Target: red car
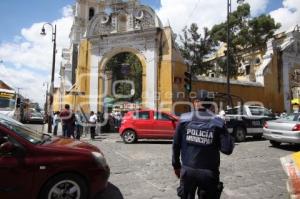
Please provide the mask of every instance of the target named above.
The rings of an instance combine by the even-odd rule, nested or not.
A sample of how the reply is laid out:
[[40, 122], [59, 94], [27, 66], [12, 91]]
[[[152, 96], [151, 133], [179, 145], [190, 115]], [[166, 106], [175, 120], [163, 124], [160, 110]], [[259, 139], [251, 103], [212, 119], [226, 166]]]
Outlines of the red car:
[[40, 134], [26, 127], [22, 124], [14, 120], [0, 114], [0, 199], [7, 199], [36, 198], [45, 199], [66, 198], [83, 199], [92, 198], [99, 192], [106, 188], [110, 172], [110, 170], [102, 153], [97, 147], [80, 141], [51, 136], [47, 134]]
[[133, 143], [140, 139], [146, 139], [144, 138], [153, 139], [172, 139], [175, 132], [175, 130], [178, 120], [176, 116], [168, 113], [162, 112], [158, 112], [151, 110], [141, 110], [137, 111], [130, 111], [123, 117], [122, 121], [121, 126], [119, 130], [120, 135], [125, 143]]

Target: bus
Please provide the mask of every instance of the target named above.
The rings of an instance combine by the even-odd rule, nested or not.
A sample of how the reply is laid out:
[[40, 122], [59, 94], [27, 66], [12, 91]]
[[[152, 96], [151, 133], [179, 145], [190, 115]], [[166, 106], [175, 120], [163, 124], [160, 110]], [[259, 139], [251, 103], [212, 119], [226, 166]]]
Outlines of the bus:
[[21, 102], [22, 97], [18, 95], [17, 94], [14, 90], [5, 89], [1, 89], [0, 87], [0, 113], [17, 120], [18, 121], [22, 122], [24, 119], [24, 110], [23, 106], [24, 106]]

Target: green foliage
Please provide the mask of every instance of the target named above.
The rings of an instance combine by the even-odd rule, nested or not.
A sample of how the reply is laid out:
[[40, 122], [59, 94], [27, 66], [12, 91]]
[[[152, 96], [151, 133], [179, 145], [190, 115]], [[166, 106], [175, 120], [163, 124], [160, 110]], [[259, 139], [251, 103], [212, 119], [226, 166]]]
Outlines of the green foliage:
[[180, 35], [181, 45], [179, 45], [179, 48], [182, 54], [184, 59], [191, 65], [191, 69], [192, 73], [199, 74], [207, 73], [207, 71], [211, 66], [207, 63], [203, 62], [204, 57], [208, 54], [213, 50], [213, 42], [210, 38], [208, 33], [208, 29], [206, 28], [203, 29], [203, 36], [198, 32], [198, 28], [197, 24], [193, 23], [188, 30], [186, 26], [183, 30], [183, 35]]
[[[241, 51], [247, 50], [251, 50], [262, 49], [265, 47], [267, 40], [273, 37], [275, 31], [280, 28], [280, 24], [276, 24], [273, 18], [268, 15], [261, 15], [257, 17], [250, 18], [250, 4], [244, 4], [239, 6], [238, 6], [237, 10], [231, 13], [229, 19], [231, 48], [229, 49], [230, 53], [230, 71], [231, 77], [235, 77], [237, 75], [237, 71], [239, 64], [241, 60]], [[220, 42], [227, 43], [227, 20], [226, 22], [218, 24], [212, 27], [211, 31], [209, 33], [214, 42]], [[226, 60], [219, 61], [220, 65], [223, 69], [223, 73], [226, 74]]]
[[[130, 80], [134, 82], [134, 85], [135, 93], [133, 97], [129, 99], [120, 99], [123, 100], [127, 100], [132, 101], [139, 100], [141, 99], [142, 91], [142, 67], [141, 63], [137, 57], [134, 54], [125, 52], [127, 53], [122, 53], [118, 54], [111, 59], [107, 64], [106, 67], [106, 71], [112, 71], [112, 82], [119, 80]], [[130, 95], [131, 90], [131, 86], [128, 84], [119, 84], [117, 85], [116, 86], [116, 93], [119, 94], [126, 95]], [[122, 72], [122, 65], [123, 65], [125, 64], [129, 65], [129, 69], [127, 73]]]

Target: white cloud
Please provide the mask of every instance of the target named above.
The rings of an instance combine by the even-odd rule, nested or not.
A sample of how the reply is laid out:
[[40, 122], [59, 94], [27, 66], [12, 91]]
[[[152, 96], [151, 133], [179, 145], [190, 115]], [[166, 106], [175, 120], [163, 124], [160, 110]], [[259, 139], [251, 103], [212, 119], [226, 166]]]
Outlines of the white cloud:
[[[227, 1], [221, 0], [209, 0], [211, 1], [203, 0], [184, 0], [186, 1], [178, 0], [161, 0], [161, 8], [157, 12], [164, 25], [168, 24], [169, 21], [175, 33], [180, 33], [184, 26], [188, 26], [192, 23], [197, 23], [200, 29], [204, 27], [211, 28], [215, 24], [219, 23], [226, 20], [227, 12]], [[269, 0], [246, 0], [251, 6], [251, 15], [255, 16], [264, 12], [265, 12], [267, 5]], [[236, 9], [237, 5], [236, 1], [232, 0], [232, 10]]]
[[284, 31], [289, 30], [294, 27], [298, 24], [300, 25], [300, 0], [284, 0], [283, 3], [283, 7], [273, 11], [269, 14], [276, 20], [274, 21], [281, 23], [282, 26], [279, 31]]
[[15, 89], [19, 88], [20, 89], [20, 93], [26, 97], [32, 99], [37, 102], [41, 104], [42, 106], [45, 101], [45, 97], [46, 87], [43, 86], [43, 83], [47, 81], [50, 77], [41, 75], [40, 74], [30, 70], [22, 68], [23, 69], [17, 69], [10, 67], [8, 67], [5, 63], [1, 63], [3, 64], [0, 64], [0, 74], [1, 80], [2, 80]]
[[[53, 44], [51, 36], [52, 31], [50, 26], [45, 26], [47, 35], [43, 37], [40, 33], [42, 27], [45, 22], [36, 22], [28, 28], [23, 28], [20, 35], [16, 35], [13, 41], [11, 42], [0, 43], [0, 56], [4, 62], [0, 66], [0, 79], [6, 82], [14, 88], [18, 87], [22, 87], [22, 93], [26, 96], [42, 104], [44, 101], [44, 90], [42, 92], [43, 82], [50, 82], [50, 77], [52, 65], [52, 60]], [[57, 25], [57, 39], [56, 68], [56, 72], [59, 71], [61, 59], [61, 52], [62, 48], [69, 48], [69, 35], [73, 19], [71, 6], [67, 6], [62, 9], [62, 17], [49, 23]]]
[[[8, 43], [2, 43], [0, 46], [0, 56], [7, 62], [13, 63], [18, 66], [22, 66], [29, 67], [35, 69], [40, 69], [50, 71], [52, 64], [52, 52], [53, 44], [51, 40], [51, 35], [52, 31], [50, 26], [45, 26], [47, 35], [45, 36], [40, 35], [41, 29], [45, 22], [34, 23], [30, 28], [23, 28], [20, 35], [15, 36], [14, 42]], [[71, 6], [63, 8], [63, 17], [50, 23], [52, 24], [56, 24], [57, 28], [57, 42], [56, 66], [59, 66], [61, 59], [61, 49], [69, 46], [69, 35], [73, 19], [70, 13]]]

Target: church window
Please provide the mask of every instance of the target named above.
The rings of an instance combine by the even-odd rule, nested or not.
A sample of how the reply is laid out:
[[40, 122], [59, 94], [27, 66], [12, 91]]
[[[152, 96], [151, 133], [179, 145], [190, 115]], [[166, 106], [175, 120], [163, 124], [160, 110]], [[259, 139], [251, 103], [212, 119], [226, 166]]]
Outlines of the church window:
[[246, 65], [245, 69], [246, 75], [249, 75], [250, 73], [250, 65]]

